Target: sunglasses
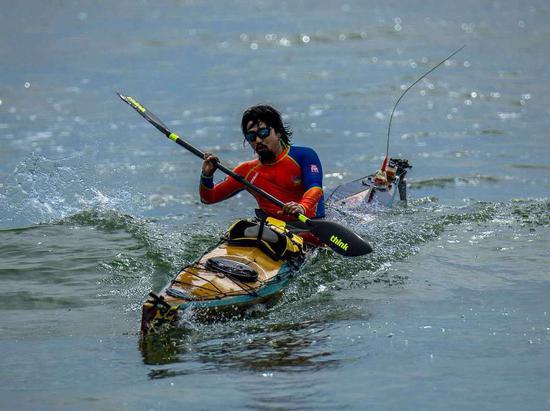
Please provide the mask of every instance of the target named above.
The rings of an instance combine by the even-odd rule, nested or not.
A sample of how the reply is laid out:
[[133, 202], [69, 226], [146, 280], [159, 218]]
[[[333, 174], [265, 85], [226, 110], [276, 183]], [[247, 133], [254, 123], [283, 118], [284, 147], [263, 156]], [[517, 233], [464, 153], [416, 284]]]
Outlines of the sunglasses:
[[263, 127], [265, 128], [260, 128], [256, 131], [250, 131], [244, 134], [245, 139], [250, 143], [254, 142], [256, 139], [256, 137], [261, 137], [259, 138], [263, 140], [266, 138], [270, 135], [271, 128], [269, 127]]

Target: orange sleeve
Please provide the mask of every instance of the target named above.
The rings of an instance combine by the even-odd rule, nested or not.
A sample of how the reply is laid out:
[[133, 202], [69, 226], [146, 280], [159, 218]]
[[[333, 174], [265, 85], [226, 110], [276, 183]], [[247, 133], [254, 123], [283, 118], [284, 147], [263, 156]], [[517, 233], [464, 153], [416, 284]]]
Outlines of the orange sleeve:
[[[224, 180], [216, 184], [213, 183], [213, 176], [208, 177], [201, 174], [201, 176], [199, 191], [201, 202], [205, 204], [213, 204], [224, 200], [233, 196], [244, 189], [244, 185], [228, 175]], [[233, 170], [236, 174], [244, 176], [250, 167], [248, 163], [242, 163]]]
[[305, 215], [308, 217], [315, 217], [317, 214], [317, 207], [320, 201], [323, 196], [323, 191], [321, 187], [314, 186], [309, 189], [303, 194], [302, 198], [299, 203], [301, 205], [305, 208]]

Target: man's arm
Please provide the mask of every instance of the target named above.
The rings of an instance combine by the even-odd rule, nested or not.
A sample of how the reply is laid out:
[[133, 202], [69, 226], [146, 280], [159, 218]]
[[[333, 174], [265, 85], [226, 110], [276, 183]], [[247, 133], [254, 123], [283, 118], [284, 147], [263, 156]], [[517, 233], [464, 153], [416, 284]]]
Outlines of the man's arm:
[[[233, 178], [228, 176], [222, 181], [216, 184], [213, 181], [213, 175], [206, 175], [203, 173], [200, 180], [199, 192], [202, 204], [211, 204], [219, 202], [231, 197], [244, 189], [244, 185]], [[246, 163], [243, 163], [235, 168], [233, 171], [238, 174], [242, 175], [246, 168]]]
[[303, 206], [305, 210], [305, 215], [309, 217], [324, 216], [324, 204], [322, 182], [323, 175], [321, 163], [318, 156], [314, 150], [309, 148], [303, 148], [303, 152], [300, 159], [300, 164], [302, 171], [302, 178], [305, 191], [299, 204]]

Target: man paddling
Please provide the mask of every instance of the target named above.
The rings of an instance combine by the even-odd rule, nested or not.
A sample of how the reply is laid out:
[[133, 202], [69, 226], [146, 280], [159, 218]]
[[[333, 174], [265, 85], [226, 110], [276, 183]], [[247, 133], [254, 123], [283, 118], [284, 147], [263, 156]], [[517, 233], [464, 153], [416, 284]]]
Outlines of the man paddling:
[[[261, 210], [268, 215], [287, 221], [295, 220], [298, 212], [310, 218], [324, 217], [325, 211], [322, 184], [322, 167], [319, 159], [313, 148], [292, 146], [290, 142], [292, 130], [284, 125], [280, 113], [269, 105], [260, 105], [249, 108], [244, 112], [241, 123], [241, 128], [245, 138], [257, 155], [256, 159], [241, 163], [233, 171], [285, 203], [282, 210], [272, 202], [254, 192], [249, 190], [256, 199]], [[200, 183], [200, 196], [203, 203], [212, 204], [226, 199], [245, 189], [244, 185], [230, 176], [217, 184], [213, 184], [213, 176], [219, 160], [215, 155], [205, 153]]]
[[[307, 229], [314, 236], [321, 242], [327, 245], [339, 254], [352, 257], [365, 255], [373, 251], [371, 245], [351, 230], [340, 224], [322, 219], [311, 219], [300, 213], [296, 217]], [[309, 178], [318, 174], [319, 186], [313, 186], [306, 190], [302, 189], [302, 202], [305, 198], [305, 205], [291, 199], [285, 203], [228, 168], [218, 162], [216, 158], [210, 158], [211, 165], [206, 167], [206, 180], [210, 180], [216, 168], [220, 170], [250, 190], [282, 208], [289, 214], [303, 209], [308, 212], [307, 203], [311, 201], [311, 197], [307, 198], [308, 191], [320, 190], [321, 195], [315, 206], [315, 214], [321, 216], [325, 213], [321, 187], [322, 171], [318, 159], [314, 162], [310, 162], [310, 174], [305, 175]], [[277, 127], [267, 126], [269, 124], [277, 124], [260, 109], [250, 109], [250, 115], [243, 115], [242, 130], [257, 147], [257, 152], [266, 152], [267, 145], [258, 146], [257, 141], [253, 139], [252, 133], [260, 135], [260, 140], [265, 140], [271, 133], [271, 128], [274, 128], [276, 134], [282, 139], [283, 134], [281, 130], [285, 131], [287, 138], [283, 150], [286, 154], [285, 156], [275, 155], [274, 166], [290, 153], [289, 130], [285, 129], [278, 113], [274, 110], [280, 123]], [[204, 160], [210, 156], [190, 144], [173, 132], [156, 116], [132, 97], [118, 93], [119, 97], [168, 138], [182, 147]], [[311, 155], [312, 150], [295, 148], [294, 152], [296, 156], [301, 151]], [[205, 186], [206, 192], [214, 189], [213, 182], [207, 183], [211, 188]], [[269, 129], [269, 133], [260, 130], [262, 125]], [[268, 182], [270, 176], [275, 179], [275, 174], [267, 173]], [[258, 112], [267, 119], [267, 122], [259, 117]], [[296, 185], [303, 184], [305, 179], [300, 182], [295, 180]], [[259, 174], [256, 169], [256, 174], [252, 178], [256, 179]], [[228, 192], [228, 196], [235, 192]], [[258, 167], [264, 164], [259, 162]], [[311, 214], [312, 208], [308, 207]]]

